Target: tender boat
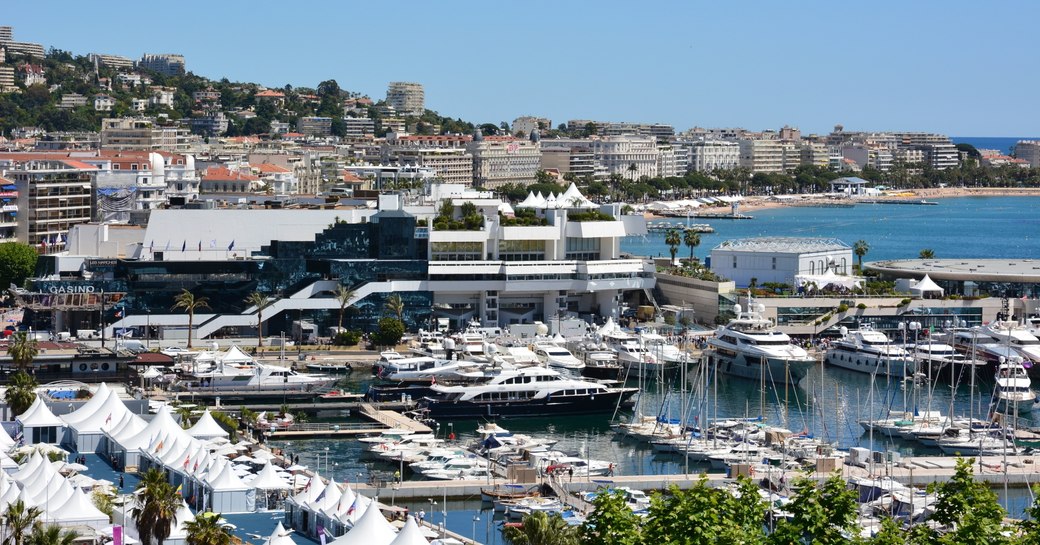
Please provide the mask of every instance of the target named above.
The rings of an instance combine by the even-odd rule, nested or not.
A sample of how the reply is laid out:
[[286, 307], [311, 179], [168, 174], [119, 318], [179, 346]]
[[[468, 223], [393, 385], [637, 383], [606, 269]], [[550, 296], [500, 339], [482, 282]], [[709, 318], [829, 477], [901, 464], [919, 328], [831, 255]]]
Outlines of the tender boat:
[[578, 359], [567, 349], [552, 343], [536, 343], [533, 347], [533, 351], [541, 362], [550, 368], [572, 377], [581, 377], [586, 364]]

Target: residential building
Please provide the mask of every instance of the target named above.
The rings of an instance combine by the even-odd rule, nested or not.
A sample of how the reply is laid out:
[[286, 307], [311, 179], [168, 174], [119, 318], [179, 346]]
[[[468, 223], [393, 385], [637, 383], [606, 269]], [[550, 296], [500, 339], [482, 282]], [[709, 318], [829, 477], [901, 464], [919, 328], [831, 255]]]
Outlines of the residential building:
[[800, 144], [799, 152], [801, 164], [824, 168], [829, 168], [829, 163], [830, 153], [826, 144], [818, 142], [814, 142], [803, 140]]
[[512, 124], [511, 131], [514, 135], [528, 136], [534, 131], [538, 131], [543, 132], [552, 128], [552, 119], [530, 116], [522, 116], [515, 119]]
[[446, 135], [413, 135], [404, 133], [393, 132], [386, 134], [386, 144], [391, 147], [398, 146], [430, 147], [445, 148], [464, 148], [473, 140], [473, 136], [469, 135], [452, 134]]
[[738, 166], [750, 169], [751, 173], [782, 173], [785, 167], [784, 158], [784, 146], [781, 141], [770, 139], [739, 139], [740, 162]]
[[62, 95], [61, 100], [57, 106], [60, 109], [72, 109], [87, 105], [88, 101], [86, 96], [75, 93], [70, 93]]
[[345, 127], [345, 137], [350, 138], [359, 138], [365, 136], [370, 136], [375, 134], [375, 121], [369, 118], [347, 117], [343, 119]]
[[278, 195], [294, 194], [298, 193], [299, 188], [298, 183], [291, 169], [284, 166], [271, 163], [250, 164], [250, 165], [253, 174], [259, 177], [260, 181], [268, 192]]
[[291, 124], [287, 122], [283, 122], [271, 120], [269, 127], [270, 133], [274, 135], [283, 135], [289, 133], [291, 128]]
[[380, 120], [380, 127], [384, 132], [403, 133], [407, 133], [407, 125], [404, 119], [393, 117], [385, 117]]
[[150, 89], [152, 94], [152, 95], [149, 99], [149, 105], [170, 108], [174, 108], [174, 98], [176, 89], [174, 88], [155, 86]]
[[116, 82], [124, 86], [133, 87], [150, 84], [151, 80], [136, 73], [120, 73], [115, 76]]
[[198, 104], [205, 104], [218, 103], [221, 98], [221, 92], [214, 90], [211, 86], [205, 90], [192, 93], [192, 100]]
[[138, 64], [139, 67], [159, 73], [168, 76], [174, 76], [183, 75], [186, 71], [185, 59], [183, 55], [175, 54], [144, 54]]
[[17, 89], [15, 82], [15, 67], [11, 66], [0, 65], [0, 93], [4, 93], [11, 92]]
[[88, 57], [95, 65], [103, 66], [117, 70], [131, 70], [134, 65], [134, 61], [130, 58], [114, 55], [95, 53], [90, 53]]
[[19, 205], [17, 188], [13, 180], [0, 176], [0, 243], [7, 242], [14, 242], [18, 241], [18, 217]]
[[67, 240], [69, 229], [74, 225], [90, 222], [94, 213], [95, 167], [77, 160], [57, 157], [48, 159], [47, 154], [0, 154], [0, 177], [13, 181], [17, 197], [17, 241], [38, 247], [45, 252], [62, 250]]
[[541, 170], [556, 170], [562, 175], [570, 174], [577, 180], [595, 179], [597, 162], [592, 148], [591, 141], [587, 141], [584, 145], [560, 143], [554, 140], [542, 140], [540, 166]]
[[108, 95], [95, 95], [93, 99], [93, 106], [96, 111], [111, 111], [115, 104], [115, 99]]
[[227, 130], [229, 125], [228, 119], [222, 111], [210, 111], [203, 115], [194, 117], [189, 120], [191, 133], [207, 136], [215, 136], [224, 134]]
[[297, 119], [297, 130], [301, 133], [312, 136], [327, 136], [331, 135], [332, 125], [332, 118], [328, 117], [308, 116], [304, 116]]
[[96, 132], [80, 131], [52, 131], [37, 137], [34, 147], [34, 151], [59, 151], [82, 150], [97, 150], [100, 146], [100, 134]]
[[254, 98], [258, 101], [268, 101], [273, 103], [280, 107], [284, 105], [285, 99], [285, 95], [283, 92], [276, 90], [268, 89], [255, 93]]
[[201, 177], [200, 198], [216, 198], [227, 196], [250, 194], [262, 187], [259, 177], [246, 172], [232, 170], [223, 166], [211, 166], [204, 171]]
[[540, 143], [535, 132], [535, 137], [530, 139], [521, 139], [509, 136], [482, 136], [478, 130], [470, 143], [466, 146], [473, 159], [473, 183], [478, 186], [491, 189], [507, 184], [516, 184], [524, 186], [535, 182], [535, 176], [540, 167]]
[[651, 136], [631, 135], [622, 135], [605, 137], [593, 141], [593, 150], [597, 161], [606, 171], [608, 175], [616, 174], [631, 180], [637, 180], [643, 177], [652, 178], [658, 176], [658, 156], [657, 139]]
[[9, 26], [0, 26], [0, 45], [4, 45], [8, 44], [13, 41], [13, 27]]
[[105, 222], [127, 223], [130, 219], [130, 214], [136, 210], [153, 210], [167, 205], [166, 157], [156, 152], [102, 150], [94, 157], [82, 157], [81, 160], [96, 167], [97, 207], [97, 220]]
[[45, 55], [45, 51], [42, 44], [27, 42], [16, 42], [12, 41], [4, 45], [7, 55], [17, 54], [25, 56], [31, 59], [40, 60], [44, 59]]
[[1031, 168], [1040, 168], [1040, 140], [1022, 140], [1017, 142], [1014, 149], [1016, 158], [1026, 161]]
[[474, 168], [474, 157], [466, 148], [444, 147], [423, 147], [407, 145], [399, 145], [391, 147], [383, 152], [387, 162], [394, 163], [398, 165], [431, 169], [435, 172], [436, 178], [446, 183], [459, 184], [468, 186], [473, 184]]
[[148, 103], [148, 99], [142, 99], [133, 98], [131, 101], [131, 109], [138, 112], [143, 112], [147, 109]]
[[657, 166], [658, 176], [663, 177], [670, 177], [681, 176], [685, 174], [687, 165], [688, 157], [686, 152], [683, 148], [670, 145], [671, 144], [659, 144], [657, 147], [658, 155]]
[[357, 189], [382, 189], [386, 187], [396, 187], [401, 182], [410, 182], [415, 187], [422, 187], [437, 180], [437, 173], [433, 168], [404, 165], [378, 165], [362, 164], [346, 166], [344, 176], [344, 185], [353, 185]]
[[388, 86], [386, 98], [386, 103], [394, 109], [398, 114], [408, 116], [420, 116], [425, 112], [424, 91], [422, 84], [410, 82], [390, 82]]
[[102, 121], [101, 144], [103, 149], [181, 152], [187, 149], [189, 141], [187, 130], [182, 128], [157, 125], [153, 118], [143, 117], [134, 118], [107, 118]]
[[679, 141], [678, 145], [688, 150], [688, 170], [696, 172], [711, 172], [717, 170], [729, 170], [740, 166], [740, 147], [738, 143], [733, 141], [706, 139], [708, 140], [684, 141]]
[[27, 87], [38, 84], [42, 85], [46, 85], [45, 71], [43, 66], [38, 64], [23, 63], [17, 66], [23, 84]]

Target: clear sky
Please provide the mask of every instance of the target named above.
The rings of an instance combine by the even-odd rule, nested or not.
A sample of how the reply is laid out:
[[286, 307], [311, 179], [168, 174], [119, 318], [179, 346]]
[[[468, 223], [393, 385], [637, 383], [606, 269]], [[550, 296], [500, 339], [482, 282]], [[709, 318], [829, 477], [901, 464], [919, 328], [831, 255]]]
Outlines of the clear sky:
[[222, 0], [43, 2], [5, 0], [0, 25], [13, 25], [16, 40], [37, 42], [81, 54], [103, 52], [137, 58], [143, 53], [184, 53], [189, 70], [209, 78], [311, 87], [328, 78], [345, 88], [382, 99], [388, 81], [418, 81], [426, 87], [426, 107], [474, 122], [510, 121], [520, 115], [547, 116], [556, 124], [572, 119], [669, 123], [681, 130], [694, 126], [775, 129], [787, 124], [808, 132], [826, 132], [839, 122], [849, 130], [930, 130], [957, 136], [1030, 136], [1040, 134], [1040, 70], [1036, 70], [1040, 1], [985, 2], [904, 0], [850, 1], [542, 1], [368, 1], [282, 2]]

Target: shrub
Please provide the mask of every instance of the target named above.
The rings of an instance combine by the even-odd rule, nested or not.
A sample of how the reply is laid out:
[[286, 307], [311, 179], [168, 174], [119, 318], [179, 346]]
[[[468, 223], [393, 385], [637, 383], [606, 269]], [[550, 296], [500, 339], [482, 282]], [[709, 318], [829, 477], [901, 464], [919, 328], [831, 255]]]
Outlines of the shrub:
[[863, 310], [867, 308], [867, 305], [864, 303], [859, 303], [856, 308]]
[[581, 222], [592, 221], [615, 221], [615, 219], [612, 215], [596, 210], [592, 210], [585, 212], [568, 212], [568, 219], [571, 221]]
[[903, 298], [897, 306], [905, 306], [910, 304], [911, 303], [911, 299], [909, 298]]
[[846, 312], [849, 308], [848, 304], [842, 303], [837, 308], [837, 313]]
[[396, 318], [388, 317], [380, 319], [379, 324], [379, 329], [375, 336], [375, 342], [380, 345], [387, 346], [394, 346], [399, 343], [404, 334], [405, 328], [403, 323]]
[[361, 336], [361, 332], [357, 331], [343, 331], [338, 333], [333, 340], [334, 344], [340, 346], [355, 346], [360, 342]]

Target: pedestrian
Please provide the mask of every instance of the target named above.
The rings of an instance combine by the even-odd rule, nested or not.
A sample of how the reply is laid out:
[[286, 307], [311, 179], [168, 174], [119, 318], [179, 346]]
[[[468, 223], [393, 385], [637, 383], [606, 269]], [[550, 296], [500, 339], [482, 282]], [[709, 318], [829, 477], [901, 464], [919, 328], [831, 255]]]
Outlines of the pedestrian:
[[122, 489], [124, 486], [124, 478], [123, 474], [121, 474], [119, 475], [118, 484], [120, 489]]
[[423, 522], [425, 518], [425, 514], [426, 515], [424, 510], [420, 510], [420, 511], [418, 514], [418, 516], [419, 522]]
[[574, 474], [573, 466], [569, 467], [568, 468], [569, 479], [572, 483], [573, 481], [573, 472]]

